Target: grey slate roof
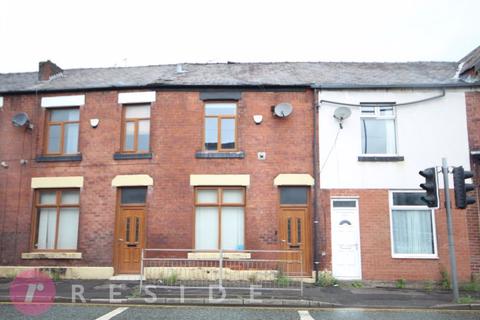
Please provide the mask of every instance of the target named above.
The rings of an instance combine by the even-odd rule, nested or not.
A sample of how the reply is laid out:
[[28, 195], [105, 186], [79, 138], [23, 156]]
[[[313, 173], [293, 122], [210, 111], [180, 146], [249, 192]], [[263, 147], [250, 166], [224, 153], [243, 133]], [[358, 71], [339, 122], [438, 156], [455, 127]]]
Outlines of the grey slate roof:
[[424, 86], [428, 87], [466, 85], [463, 81], [455, 77], [458, 65], [456, 62], [419, 62], [395, 63], [317, 62], [281, 62], [277, 63], [225, 63], [203, 64], [182, 64], [184, 73], [176, 73], [176, 65], [80, 69], [70, 69], [64, 70], [63, 75], [47, 81], [38, 81], [37, 72], [0, 74], [0, 93], [19, 92], [84, 90], [106, 88], [127, 88], [151, 86], [157, 87], [164, 86], [246, 86], [264, 87], [273, 86], [303, 86], [318, 85], [324, 87], [409, 87]]

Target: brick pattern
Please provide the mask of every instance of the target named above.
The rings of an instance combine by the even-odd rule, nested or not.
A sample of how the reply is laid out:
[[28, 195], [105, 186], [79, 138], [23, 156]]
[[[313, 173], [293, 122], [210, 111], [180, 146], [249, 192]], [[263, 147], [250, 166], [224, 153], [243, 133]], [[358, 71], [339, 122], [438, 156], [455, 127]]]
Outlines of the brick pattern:
[[[474, 174], [474, 182], [477, 186], [475, 195], [477, 200], [476, 204], [468, 207], [466, 211], [467, 212], [468, 232], [469, 242], [471, 253], [471, 263], [472, 275], [475, 277], [480, 277], [480, 213], [479, 208], [480, 202], [479, 191], [480, 163], [480, 159], [471, 156], [471, 167]], [[469, 92], [465, 93], [466, 99], [468, 134], [470, 150], [480, 150], [480, 92]]]
[[[438, 255], [440, 259], [402, 259], [392, 258], [391, 251], [389, 191], [384, 189], [335, 189], [333, 190], [322, 190], [322, 210], [328, 213], [325, 217], [325, 225], [322, 230], [327, 240], [325, 244], [326, 255], [322, 261], [322, 269], [331, 269], [331, 261], [332, 249], [331, 244], [330, 197], [345, 196], [359, 197], [360, 240], [361, 244], [362, 276], [364, 280], [379, 280], [392, 281], [397, 279], [416, 280], [440, 280], [440, 269], [450, 270], [445, 209], [435, 210]], [[454, 210], [453, 215], [456, 254], [459, 279], [464, 282], [470, 279], [470, 251], [467, 222], [467, 215], [465, 210]]]
[[[203, 116], [203, 103], [199, 98], [199, 91], [159, 91], [152, 106], [151, 131], [151, 141], [152, 159], [128, 160], [114, 160], [112, 155], [120, 150], [120, 133], [121, 107], [117, 102], [117, 91], [86, 92], [86, 104], [80, 108], [80, 129], [79, 148], [83, 157], [82, 162], [34, 162], [35, 157], [42, 154], [44, 139], [45, 110], [39, 107], [41, 97], [34, 94], [4, 96], [4, 107], [0, 115], [0, 134], [3, 140], [12, 143], [0, 143], [0, 160], [8, 162], [9, 169], [0, 168], [0, 265], [40, 265], [44, 266], [65, 265], [111, 266], [113, 259], [113, 239], [117, 191], [111, 184], [113, 177], [122, 174], [147, 174], [153, 177], [154, 185], [149, 187], [147, 199], [147, 246], [154, 248], [191, 248], [193, 244], [194, 216], [193, 189], [189, 184], [189, 174], [251, 174], [251, 185], [247, 189], [246, 218], [246, 249], [278, 249], [279, 201], [278, 191], [272, 180], [280, 173], [312, 173], [313, 95], [311, 90], [293, 92], [244, 91], [238, 106], [238, 139], [239, 149], [245, 152], [245, 159], [195, 159], [195, 152], [202, 150]], [[83, 253], [83, 260], [21, 260], [21, 252], [30, 252], [31, 219], [33, 210], [33, 192], [30, 187], [30, 177], [67, 176], [84, 175], [84, 187], [81, 191], [81, 206], [79, 236], [79, 251]], [[10, 122], [15, 112], [27, 112], [35, 126], [33, 131], [13, 127]], [[281, 102], [290, 102], [294, 107], [294, 113], [286, 119], [277, 119], [272, 116], [271, 106]], [[253, 116], [257, 114], [263, 115], [265, 121], [260, 125], [254, 125]], [[94, 129], [89, 123], [90, 118], [100, 118], [100, 125]], [[266, 160], [258, 160], [256, 154], [261, 151], [267, 152]], [[20, 166], [20, 158], [29, 160], [27, 165]]]

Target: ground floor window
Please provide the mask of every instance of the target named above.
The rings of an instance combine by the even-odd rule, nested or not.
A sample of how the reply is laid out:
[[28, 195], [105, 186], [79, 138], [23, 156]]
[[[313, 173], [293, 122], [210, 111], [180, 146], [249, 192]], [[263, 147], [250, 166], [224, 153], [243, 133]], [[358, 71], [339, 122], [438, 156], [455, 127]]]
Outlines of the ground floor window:
[[79, 189], [50, 190], [37, 190], [36, 195], [35, 208], [36, 206], [34, 248], [40, 250], [77, 250], [79, 215]]
[[391, 192], [391, 220], [392, 242], [392, 249], [393, 257], [406, 258], [433, 258], [437, 257], [434, 211], [428, 208], [420, 198], [425, 194], [422, 192]]
[[244, 244], [245, 188], [222, 187], [218, 188], [202, 188], [195, 189], [195, 249], [212, 250], [221, 248], [225, 250], [244, 250]]

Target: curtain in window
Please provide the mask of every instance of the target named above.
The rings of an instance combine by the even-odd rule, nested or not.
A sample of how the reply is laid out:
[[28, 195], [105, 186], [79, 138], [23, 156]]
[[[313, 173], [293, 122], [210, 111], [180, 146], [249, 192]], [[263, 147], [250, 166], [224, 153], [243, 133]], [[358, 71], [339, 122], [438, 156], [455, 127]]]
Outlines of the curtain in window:
[[393, 119], [362, 119], [362, 150], [364, 154], [395, 154], [396, 150], [395, 123]]
[[394, 120], [383, 120], [385, 127], [385, 132], [386, 142], [385, 140], [386, 146], [386, 154], [396, 154], [396, 143], [395, 128], [395, 124]]
[[392, 210], [393, 229], [394, 251], [397, 254], [434, 254], [434, 248], [432, 224], [431, 210]]
[[55, 241], [56, 216], [56, 208], [40, 208], [38, 227], [37, 248], [40, 249], [54, 249]]
[[64, 125], [64, 151], [62, 151], [66, 154], [73, 154], [78, 152], [78, 144], [79, 128], [79, 124], [77, 123], [70, 123]]
[[218, 228], [219, 224], [218, 217], [218, 207], [197, 207], [196, 210], [195, 233], [195, 239], [196, 249], [210, 250], [214, 249], [218, 249]]
[[78, 208], [62, 208], [60, 211], [58, 233], [58, 238], [57, 249], [76, 249], [77, 247], [78, 224], [79, 218], [79, 212]]
[[220, 210], [222, 210], [221, 228], [222, 232], [222, 248], [226, 250], [244, 250], [244, 207], [224, 207]]

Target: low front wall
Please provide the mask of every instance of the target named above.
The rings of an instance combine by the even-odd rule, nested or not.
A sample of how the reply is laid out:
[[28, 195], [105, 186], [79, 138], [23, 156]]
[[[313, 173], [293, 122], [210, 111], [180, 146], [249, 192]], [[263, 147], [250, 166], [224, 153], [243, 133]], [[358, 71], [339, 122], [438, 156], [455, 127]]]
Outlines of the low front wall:
[[[215, 281], [219, 279], [220, 275], [220, 269], [215, 267], [145, 267], [145, 279], [150, 280], [154, 279], [163, 280], [174, 277], [179, 280], [200, 280]], [[279, 277], [279, 270], [235, 270], [228, 268], [223, 268], [222, 273], [223, 280], [230, 281], [273, 281]]]
[[0, 266], [0, 278], [13, 278], [19, 274], [25, 271], [34, 269], [48, 273], [52, 277], [58, 276], [59, 278], [66, 279], [74, 279], [97, 280], [108, 279], [113, 276], [114, 272], [113, 267], [80, 267], [58, 266], [54, 267], [50, 266], [37, 266], [33, 267], [13, 266]]

